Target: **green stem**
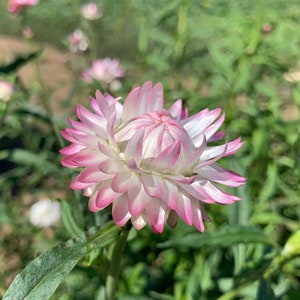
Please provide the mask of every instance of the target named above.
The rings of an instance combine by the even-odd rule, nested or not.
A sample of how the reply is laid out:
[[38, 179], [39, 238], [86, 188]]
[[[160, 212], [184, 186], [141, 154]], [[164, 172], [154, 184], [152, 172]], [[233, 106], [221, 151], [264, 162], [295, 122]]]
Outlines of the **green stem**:
[[178, 63], [182, 57], [184, 52], [184, 48], [187, 40], [187, 36], [188, 18], [188, 13], [190, 1], [188, 0], [182, 0], [181, 3], [178, 14], [177, 35], [177, 40], [174, 51], [175, 57], [176, 62]]
[[114, 246], [110, 264], [106, 281], [106, 300], [114, 300], [115, 298], [115, 294], [117, 286], [120, 270], [122, 255], [124, 250], [128, 235], [129, 231], [127, 230], [123, 230], [125, 231], [122, 231], [118, 240]]
[[0, 124], [1, 128], [4, 122], [5, 117], [8, 109], [8, 104], [5, 102], [0, 100]]

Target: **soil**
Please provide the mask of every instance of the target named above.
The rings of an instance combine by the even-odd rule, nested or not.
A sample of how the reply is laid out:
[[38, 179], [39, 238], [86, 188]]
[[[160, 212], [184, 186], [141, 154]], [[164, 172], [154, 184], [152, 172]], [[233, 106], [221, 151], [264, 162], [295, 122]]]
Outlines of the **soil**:
[[[43, 45], [43, 50], [41, 55], [38, 59], [23, 66], [18, 70], [18, 74], [25, 87], [33, 87], [38, 81], [50, 92], [51, 102], [50, 104], [51, 110], [54, 114], [63, 115], [67, 114], [67, 109], [63, 103], [68, 96], [75, 80], [79, 78], [72, 73], [69, 63], [70, 63], [70, 55], [66, 52], [60, 51], [49, 45]], [[26, 40], [9, 36], [0, 35], [0, 65], [10, 64], [17, 56], [26, 55], [32, 52], [40, 49], [40, 46]], [[31, 99], [31, 100], [35, 106], [39, 99]], [[39, 76], [41, 76], [42, 81], [40, 81]]]

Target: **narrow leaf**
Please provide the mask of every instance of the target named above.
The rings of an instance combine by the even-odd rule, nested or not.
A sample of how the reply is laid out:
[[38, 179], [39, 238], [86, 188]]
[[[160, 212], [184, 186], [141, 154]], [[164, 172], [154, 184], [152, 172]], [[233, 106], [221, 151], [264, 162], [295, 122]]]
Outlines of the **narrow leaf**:
[[9, 73], [17, 71], [21, 66], [38, 57], [42, 52], [41, 48], [40, 50], [30, 53], [27, 55], [22, 56], [18, 56], [15, 60], [7, 65], [4, 65], [0, 66], [0, 73], [8, 74]]
[[50, 173], [54, 173], [58, 171], [58, 167], [57, 165], [46, 158], [46, 152], [43, 156], [42, 154], [38, 155], [35, 153], [22, 149], [14, 149], [11, 154], [10, 161], [14, 162], [14, 163], [22, 165], [35, 167], [42, 171], [45, 174]]
[[77, 224], [73, 217], [70, 206], [65, 200], [61, 200], [62, 216], [62, 221], [67, 231], [72, 237], [77, 235], [81, 233], [83, 231]]
[[275, 246], [273, 242], [268, 237], [265, 233], [258, 229], [251, 227], [240, 226], [236, 225], [232, 226], [227, 226], [220, 230], [215, 232], [206, 232], [201, 234], [197, 233], [193, 233], [179, 239], [172, 239], [166, 242], [159, 244], [159, 247], [165, 248], [170, 247], [187, 247], [195, 249], [201, 248], [205, 246], [218, 246], [227, 247], [235, 244], [244, 243], [242, 244], [251, 243], [261, 243], [270, 245]]
[[3, 300], [47, 300], [52, 296], [56, 289], [62, 281], [83, 257], [95, 248], [103, 248], [115, 242], [122, 229], [114, 224], [112, 221], [100, 227], [93, 227], [87, 232], [81, 234], [75, 238], [67, 241], [65, 244], [59, 245], [51, 249], [38, 257], [30, 263], [22, 272], [18, 274], [13, 282], [8, 289], [3, 298]]
[[271, 286], [270, 283], [263, 278], [262, 278], [259, 283], [259, 285], [256, 300], [275, 300], [276, 298]]

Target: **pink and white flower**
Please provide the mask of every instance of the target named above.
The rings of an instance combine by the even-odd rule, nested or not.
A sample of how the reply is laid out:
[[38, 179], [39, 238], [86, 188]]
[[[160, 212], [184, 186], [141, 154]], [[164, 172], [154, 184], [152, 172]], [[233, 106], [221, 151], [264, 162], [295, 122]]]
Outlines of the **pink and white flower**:
[[0, 100], [6, 102], [10, 100], [14, 91], [14, 89], [13, 84], [7, 81], [0, 81]]
[[96, 20], [102, 17], [102, 13], [98, 6], [95, 2], [91, 2], [84, 4], [81, 8], [81, 13], [84, 18], [88, 20]]
[[89, 45], [89, 40], [85, 33], [83, 33], [83, 31], [79, 29], [76, 29], [75, 31], [71, 33], [68, 37], [69, 47], [70, 51], [74, 53], [80, 52], [84, 52], [88, 49]]
[[110, 84], [112, 82], [117, 78], [124, 77], [125, 73], [125, 71], [120, 65], [119, 59], [115, 59], [105, 58], [103, 59], [96, 60], [92, 63], [92, 67], [84, 71], [83, 70], [82, 78], [85, 82], [90, 83], [93, 81], [93, 77], [96, 80], [106, 84]]
[[8, 11], [14, 15], [16, 15], [18, 14], [26, 8], [29, 7], [35, 6], [40, 2], [37, 0], [9, 0], [8, 5]]
[[175, 226], [179, 216], [186, 224], [195, 226], [199, 231], [204, 232], [204, 220], [209, 220], [204, 208], [204, 204], [229, 204], [241, 199], [223, 190], [219, 184], [234, 187], [244, 184], [246, 179], [216, 163], [221, 157], [233, 155], [243, 144], [239, 139], [216, 146], [209, 146], [210, 142], [222, 139], [226, 133], [218, 131], [225, 118], [220, 109], [209, 110], [205, 109], [188, 118], [188, 111], [182, 108], [182, 101], [178, 100], [168, 109], [163, 109], [163, 90], [161, 82], [155, 85], [148, 81], [141, 87], [133, 88], [122, 105], [119, 98], [115, 98], [108, 94], [102, 94], [97, 90], [95, 98], [90, 97], [91, 111], [80, 105], [75, 108], [79, 121], [68, 120], [71, 128], [65, 128], [61, 135], [72, 144], [60, 150], [65, 156], [62, 160], [62, 165], [71, 168], [84, 168], [71, 184], [73, 190], [83, 190], [85, 196], [89, 197], [89, 209], [93, 212], [97, 212], [112, 204], [112, 216], [117, 226], [124, 226], [130, 218], [133, 225], [138, 231], [148, 223], [155, 233], [162, 233], [165, 223]]

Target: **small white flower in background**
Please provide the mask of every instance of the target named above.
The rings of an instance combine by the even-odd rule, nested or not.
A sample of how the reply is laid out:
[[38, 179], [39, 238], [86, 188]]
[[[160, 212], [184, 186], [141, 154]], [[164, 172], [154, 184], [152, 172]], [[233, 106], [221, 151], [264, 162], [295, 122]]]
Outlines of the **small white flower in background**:
[[70, 51], [74, 53], [81, 52], [83, 52], [87, 50], [89, 46], [89, 42], [88, 38], [80, 29], [76, 29], [75, 31], [68, 36], [69, 46]]
[[49, 199], [43, 199], [33, 204], [30, 209], [30, 213], [29, 217], [32, 224], [38, 227], [48, 227], [56, 223], [60, 220], [61, 215], [60, 204]]
[[13, 86], [10, 82], [4, 81], [0, 81], [0, 100], [7, 102], [8, 101], [11, 99], [13, 92]]
[[81, 13], [84, 18], [88, 20], [94, 20], [98, 19], [102, 17], [102, 13], [98, 6], [95, 2], [91, 2], [84, 4], [81, 8]]
[[109, 85], [109, 87], [110, 91], [115, 92], [119, 91], [121, 89], [122, 85], [122, 84], [118, 79], [117, 81], [116, 79], [112, 81]]

